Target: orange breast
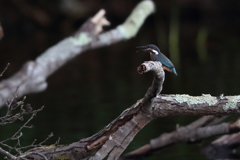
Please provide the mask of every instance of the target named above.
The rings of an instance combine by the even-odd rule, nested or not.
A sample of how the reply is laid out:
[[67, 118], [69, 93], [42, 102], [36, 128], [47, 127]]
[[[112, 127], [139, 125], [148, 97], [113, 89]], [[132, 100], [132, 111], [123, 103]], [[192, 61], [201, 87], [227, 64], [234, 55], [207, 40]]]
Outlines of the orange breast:
[[172, 72], [172, 70], [166, 66], [162, 65], [162, 68], [170, 72]]

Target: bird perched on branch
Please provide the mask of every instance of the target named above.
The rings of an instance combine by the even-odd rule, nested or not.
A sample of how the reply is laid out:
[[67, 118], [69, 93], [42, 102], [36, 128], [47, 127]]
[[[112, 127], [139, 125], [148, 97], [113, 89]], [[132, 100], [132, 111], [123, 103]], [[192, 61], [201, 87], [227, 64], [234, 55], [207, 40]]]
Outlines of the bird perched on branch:
[[156, 45], [151, 44], [144, 46], [139, 46], [135, 48], [139, 49], [141, 49], [136, 52], [148, 52], [150, 53], [150, 57], [152, 61], [158, 61], [162, 63], [162, 65], [163, 69], [168, 70], [166, 71], [173, 72], [176, 76], [177, 74], [176, 70], [172, 62], [162, 53], [161, 52], [159, 48]]

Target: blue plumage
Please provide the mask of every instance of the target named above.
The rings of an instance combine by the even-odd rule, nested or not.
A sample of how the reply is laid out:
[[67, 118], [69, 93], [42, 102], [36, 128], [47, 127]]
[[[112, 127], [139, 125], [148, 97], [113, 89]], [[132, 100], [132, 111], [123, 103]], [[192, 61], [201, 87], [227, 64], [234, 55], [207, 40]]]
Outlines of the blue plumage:
[[162, 63], [164, 69], [168, 71], [173, 72], [176, 76], [177, 74], [176, 70], [172, 62], [162, 53], [161, 52], [159, 48], [156, 45], [150, 44], [149, 45], [136, 47], [142, 49], [138, 51], [143, 52], [150, 52], [150, 56], [151, 60], [156, 61], [158, 61]]

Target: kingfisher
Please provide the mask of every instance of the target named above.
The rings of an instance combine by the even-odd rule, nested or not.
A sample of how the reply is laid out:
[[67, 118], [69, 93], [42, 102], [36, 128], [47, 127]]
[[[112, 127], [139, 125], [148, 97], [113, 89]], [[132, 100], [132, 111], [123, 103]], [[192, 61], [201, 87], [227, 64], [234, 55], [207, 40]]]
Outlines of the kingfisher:
[[173, 64], [160, 50], [156, 45], [151, 44], [144, 46], [139, 46], [135, 48], [139, 49], [141, 49], [136, 52], [148, 52], [150, 53], [150, 57], [152, 61], [158, 61], [162, 63], [162, 65], [163, 69], [168, 70], [166, 71], [173, 72], [176, 76], [177, 74], [176, 70]]

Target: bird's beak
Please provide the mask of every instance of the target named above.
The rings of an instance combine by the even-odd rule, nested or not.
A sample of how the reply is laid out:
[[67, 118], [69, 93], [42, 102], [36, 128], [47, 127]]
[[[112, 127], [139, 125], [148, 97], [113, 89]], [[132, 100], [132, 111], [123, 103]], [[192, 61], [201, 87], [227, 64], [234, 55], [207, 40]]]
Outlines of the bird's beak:
[[145, 52], [151, 50], [146, 46], [137, 46], [136, 48], [140, 50], [136, 51], [137, 52]]

